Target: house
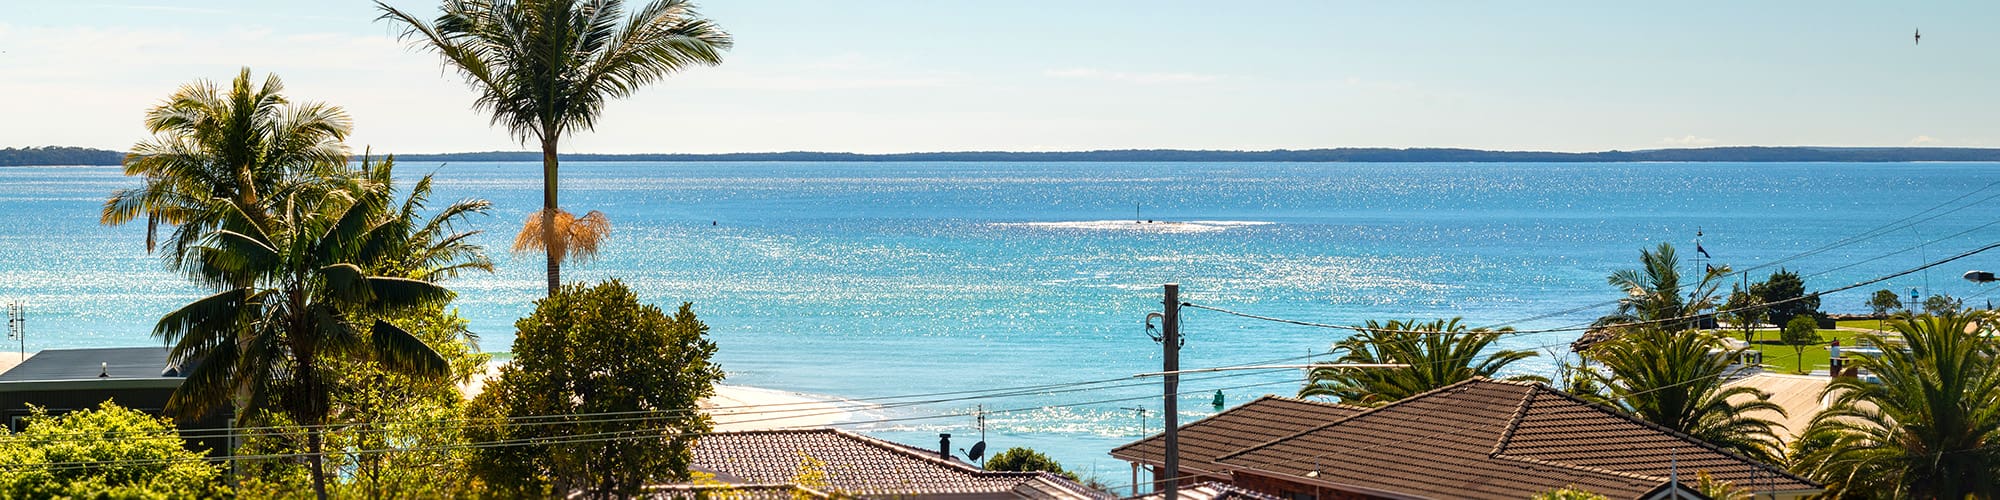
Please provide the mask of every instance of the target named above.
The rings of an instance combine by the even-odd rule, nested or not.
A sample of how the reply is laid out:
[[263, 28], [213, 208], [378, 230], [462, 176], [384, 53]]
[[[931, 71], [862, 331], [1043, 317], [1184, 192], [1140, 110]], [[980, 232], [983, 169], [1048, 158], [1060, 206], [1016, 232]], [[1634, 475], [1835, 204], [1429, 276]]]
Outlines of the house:
[[711, 433], [699, 439], [693, 449], [692, 471], [707, 479], [696, 484], [659, 486], [649, 489], [650, 496], [670, 498], [708, 496], [726, 491], [733, 495], [785, 495], [881, 498], [1105, 500], [1112, 497], [1059, 475], [1043, 472], [990, 472], [948, 457], [945, 453], [908, 446], [837, 429], [819, 428], [788, 430], [752, 430]]
[[[45, 408], [52, 415], [96, 407], [108, 400], [128, 408], [164, 417], [167, 400], [185, 379], [186, 368], [170, 362], [168, 347], [124, 347], [118, 348], [50, 349], [40, 351], [0, 375], [0, 415], [12, 430], [23, 429], [23, 419], [30, 414], [29, 405]], [[190, 447], [199, 450], [227, 449], [226, 432], [230, 423], [225, 411], [192, 420], [176, 422], [184, 436], [201, 436], [189, 440]]]
[[[1206, 481], [1228, 483], [1232, 477], [1229, 468], [1215, 463], [1215, 459], [1232, 452], [1301, 432], [1322, 424], [1342, 419], [1369, 410], [1365, 407], [1280, 397], [1267, 395], [1200, 420], [1181, 426], [1178, 436], [1181, 482], [1189, 485]], [[1110, 453], [1113, 457], [1133, 463], [1134, 468], [1147, 467], [1149, 478], [1158, 476], [1159, 458], [1164, 456], [1164, 437], [1157, 436], [1114, 448]]]
[[[1570, 486], [1620, 499], [1695, 498], [1688, 486], [1700, 472], [1768, 498], [1806, 498], [1823, 490], [1819, 484], [1693, 438], [1580, 399], [1538, 383], [1498, 381], [1478, 377], [1373, 409], [1325, 408], [1318, 412], [1277, 412], [1280, 406], [1302, 408], [1297, 400], [1266, 398], [1248, 403], [1265, 409], [1236, 409], [1181, 427], [1181, 463], [1196, 467], [1182, 476], [1212, 478], [1225, 471], [1231, 486], [1288, 499], [1411, 498], [1470, 498], [1519, 499]], [[1115, 449], [1112, 456], [1157, 468], [1163, 455], [1151, 438]]]

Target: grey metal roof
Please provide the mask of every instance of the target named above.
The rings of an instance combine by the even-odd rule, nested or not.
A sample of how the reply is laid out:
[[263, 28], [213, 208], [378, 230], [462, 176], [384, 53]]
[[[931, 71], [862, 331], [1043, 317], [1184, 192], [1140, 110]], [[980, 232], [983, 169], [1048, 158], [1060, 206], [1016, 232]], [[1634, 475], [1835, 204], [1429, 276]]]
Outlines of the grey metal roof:
[[10, 370], [0, 374], [0, 382], [79, 380], [98, 380], [100, 373], [107, 373], [111, 379], [178, 377], [184, 376], [170, 365], [168, 347], [152, 347], [91, 348], [83, 349], [49, 349], [38, 352]]

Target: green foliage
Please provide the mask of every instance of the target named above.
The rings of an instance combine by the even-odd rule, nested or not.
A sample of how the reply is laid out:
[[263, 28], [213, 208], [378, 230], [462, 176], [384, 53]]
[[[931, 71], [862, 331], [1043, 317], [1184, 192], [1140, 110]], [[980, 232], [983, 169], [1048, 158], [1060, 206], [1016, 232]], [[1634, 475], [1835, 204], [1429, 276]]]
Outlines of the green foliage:
[[1072, 480], [1079, 480], [1077, 475], [1064, 469], [1058, 461], [1030, 448], [1022, 447], [1012, 447], [988, 459], [984, 464], [983, 468], [988, 470], [1001, 471], [1031, 472], [1035, 471], [1048, 472], [1063, 476]]
[[[572, 132], [592, 129], [608, 100], [632, 95], [637, 89], [692, 66], [721, 64], [721, 54], [734, 44], [729, 34], [698, 13], [688, 0], [656, 0], [625, 17], [618, 1], [495, 0], [470, 2], [443, 1], [442, 12], [433, 23], [377, 1], [382, 18], [403, 29], [402, 37], [443, 57], [478, 93], [474, 107], [491, 113], [493, 123], [506, 125], [512, 134], [525, 142], [532, 137], [542, 146], [543, 175], [542, 242], [562, 241], [556, 225], [559, 139]], [[561, 253], [546, 252], [548, 293], [555, 294], [560, 284]]]
[[1753, 342], [1754, 328], [1765, 318], [1766, 312], [1759, 297], [1737, 285], [1732, 285], [1732, 290], [1725, 304], [1720, 308], [1726, 312], [1722, 316], [1741, 330], [1746, 343]]
[[1571, 486], [1559, 489], [1541, 493], [1534, 495], [1530, 500], [1609, 500], [1603, 495], [1591, 492]]
[[[23, 432], [10, 434], [0, 427], [0, 439], [9, 444], [0, 447], [0, 495], [9, 498], [93, 498], [166, 499], [219, 497], [229, 493], [221, 478], [221, 466], [206, 460], [206, 453], [188, 451], [171, 421], [105, 402], [96, 409], [85, 409], [50, 417], [43, 408], [35, 408]], [[88, 466], [57, 464], [94, 463]]]
[[1885, 347], [1879, 356], [1849, 358], [1852, 364], [1874, 375], [1880, 383], [1848, 378], [1833, 379], [1824, 390], [1831, 400], [1826, 409], [1816, 415], [1800, 438], [1794, 470], [1827, 485], [1829, 496], [1852, 498], [2000, 498], [2000, 483], [1992, 479], [2000, 474], [2000, 347], [1990, 335], [1994, 326], [1987, 314], [1953, 312], [1936, 316], [1913, 317], [1901, 314], [1888, 324], [1894, 335], [1859, 334], [1866, 343]]
[[1874, 292], [1866, 303], [1876, 316], [1886, 315], [1889, 311], [1901, 309], [1903, 305], [1897, 293], [1887, 289], [1881, 289]]
[[[437, 351], [397, 323], [382, 319], [425, 307], [438, 308], [451, 299], [451, 292], [431, 281], [452, 276], [456, 269], [480, 267], [479, 248], [436, 228], [483, 209], [483, 202], [461, 202], [428, 222], [417, 218], [429, 185], [427, 177], [407, 201], [397, 204], [392, 160], [295, 179], [276, 192], [232, 198], [211, 198], [212, 228], [185, 247], [186, 271], [198, 281], [221, 290], [161, 317], [154, 332], [172, 346], [174, 360], [201, 360], [171, 397], [168, 408], [182, 415], [200, 415], [238, 404], [243, 418], [278, 410], [290, 422], [319, 428], [335, 410], [330, 394], [339, 376], [337, 366], [365, 363], [415, 379], [447, 378], [453, 368]], [[321, 432], [306, 435], [315, 492], [324, 492]]]
[[1768, 400], [1771, 395], [1751, 387], [1724, 385], [1731, 365], [1745, 349], [1729, 349], [1721, 335], [1705, 332], [1671, 332], [1658, 328], [1643, 328], [1627, 332], [1611, 341], [1595, 346], [1584, 354], [1604, 368], [1590, 373], [1605, 392], [1592, 396], [1650, 422], [1765, 462], [1776, 462], [1779, 440], [1776, 434], [1777, 422], [1749, 415], [1754, 411], [1770, 411], [1784, 416], [1784, 409]]
[[[316, 181], [321, 174], [344, 169], [348, 151], [342, 142], [351, 129], [351, 122], [343, 109], [318, 103], [294, 103], [282, 95], [283, 85], [277, 75], [269, 75], [260, 86], [253, 82], [250, 69], [244, 67], [226, 91], [204, 79], [181, 87], [162, 104], [146, 112], [145, 125], [154, 138], [134, 145], [125, 162], [125, 175], [143, 178], [143, 186], [116, 191], [102, 207], [101, 222], [116, 226], [143, 217], [147, 222], [146, 248], [153, 250], [159, 224], [174, 227], [165, 257], [174, 268], [194, 273], [199, 261], [190, 261], [189, 249], [206, 238], [232, 215], [256, 217], [272, 197]], [[245, 213], [238, 213], [226, 200]]]
[[1768, 317], [1775, 323], [1801, 315], [1816, 315], [1821, 299], [1816, 295], [1806, 296], [1804, 282], [1798, 274], [1781, 268], [1769, 276], [1766, 281], [1752, 285], [1750, 291], [1767, 305]]
[[1754, 496], [1751, 492], [1732, 483], [1714, 478], [1706, 471], [1699, 471], [1694, 486], [1695, 490], [1710, 499], [1717, 500], [1753, 500]]
[[1925, 312], [1930, 315], [1937, 316], [1953, 313], [1963, 309], [1963, 301], [1945, 294], [1936, 294], [1925, 299], [1922, 305]]
[[[1726, 265], [1707, 269], [1693, 286], [1684, 292], [1675, 249], [1671, 244], [1662, 243], [1652, 251], [1641, 250], [1641, 268], [1618, 271], [1607, 277], [1607, 283], [1625, 292], [1625, 297], [1620, 299], [1617, 312], [1598, 319], [1596, 325], [1606, 327], [1628, 323], [1662, 321], [1656, 325], [1672, 331], [1686, 330], [1695, 324], [1691, 318], [1716, 306], [1715, 292], [1720, 285], [1720, 278], [1731, 271]], [[1676, 318], [1690, 318], [1671, 321], [1665, 321]]]
[[[1359, 333], [1334, 345], [1334, 350], [1345, 352], [1335, 363], [1348, 364], [1409, 364], [1405, 368], [1369, 369], [1315, 368], [1309, 372], [1310, 382], [1298, 393], [1302, 397], [1334, 397], [1346, 403], [1362, 405], [1381, 405], [1475, 377], [1493, 377], [1511, 363], [1536, 356], [1533, 351], [1502, 350], [1484, 353], [1510, 327], [1497, 330], [1467, 329], [1458, 318], [1425, 322], [1392, 320], [1385, 324], [1370, 320]], [[1513, 378], [1546, 381], [1539, 377], [1524, 376]]]
[[[1781, 333], [1780, 342], [1786, 345], [1792, 346], [1796, 358], [1804, 359], [1804, 348], [1820, 343], [1820, 338], [1817, 328], [1817, 322], [1813, 316], [1807, 315], [1800, 315], [1793, 318], [1785, 324]], [[1806, 373], [1808, 369], [1802, 362], [1798, 368], [1798, 373], [1802, 374]]]
[[[581, 491], [588, 497], [630, 496], [647, 483], [687, 479], [694, 439], [711, 428], [708, 417], [698, 409], [698, 401], [713, 394], [713, 384], [723, 378], [723, 371], [710, 361], [716, 349], [688, 303], [670, 317], [655, 306], [642, 304], [631, 290], [616, 280], [593, 286], [571, 285], [538, 302], [534, 313], [516, 322], [515, 358], [473, 403], [470, 416], [480, 419], [468, 432], [474, 442], [550, 439], [527, 446], [482, 449], [475, 452], [474, 469], [490, 485], [512, 495], [538, 496], [554, 492]], [[610, 413], [626, 415], [620, 419], [572, 417], [546, 425], [506, 426], [497, 419], [547, 415], [591, 415]]]

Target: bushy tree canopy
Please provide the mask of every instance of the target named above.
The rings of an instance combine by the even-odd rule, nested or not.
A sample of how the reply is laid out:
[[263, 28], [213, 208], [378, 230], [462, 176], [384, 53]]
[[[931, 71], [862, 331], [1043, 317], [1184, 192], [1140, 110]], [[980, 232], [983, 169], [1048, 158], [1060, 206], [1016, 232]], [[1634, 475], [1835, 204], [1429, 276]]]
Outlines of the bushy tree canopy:
[[[95, 410], [85, 409], [53, 417], [37, 407], [21, 433], [8, 433], [0, 427], [0, 471], [0, 498], [119, 498], [154, 499], [215, 497], [226, 493], [219, 464], [208, 462], [205, 454], [186, 449], [172, 422], [106, 401]], [[86, 467], [54, 465], [50, 464], [103, 463]]]
[[1807, 296], [1803, 279], [1796, 273], [1781, 269], [1769, 276], [1766, 281], [1752, 285], [1751, 292], [1759, 297], [1766, 306], [1770, 323], [1782, 325], [1801, 314], [1816, 314], [1820, 304], [1820, 298], [1816, 295]]
[[1058, 461], [1030, 448], [1022, 447], [1012, 447], [988, 459], [983, 466], [986, 470], [1027, 472], [1038, 471], [1055, 473], [1073, 480], [1079, 479], [1075, 474], [1065, 470]]
[[[470, 410], [477, 421], [467, 434], [476, 442], [547, 439], [528, 446], [480, 449], [473, 466], [490, 485], [528, 496], [579, 491], [589, 498], [632, 496], [645, 484], [687, 479], [692, 444], [711, 427], [708, 417], [698, 409], [698, 401], [713, 394], [713, 385], [724, 376], [719, 366], [709, 362], [717, 347], [706, 338], [706, 329], [686, 302], [671, 317], [655, 306], [643, 304], [629, 288], [616, 280], [592, 286], [568, 285], [538, 303], [534, 313], [516, 322], [515, 360], [475, 400]], [[504, 425], [505, 419], [535, 418], [545, 425]], [[620, 415], [616, 419], [585, 415]]]

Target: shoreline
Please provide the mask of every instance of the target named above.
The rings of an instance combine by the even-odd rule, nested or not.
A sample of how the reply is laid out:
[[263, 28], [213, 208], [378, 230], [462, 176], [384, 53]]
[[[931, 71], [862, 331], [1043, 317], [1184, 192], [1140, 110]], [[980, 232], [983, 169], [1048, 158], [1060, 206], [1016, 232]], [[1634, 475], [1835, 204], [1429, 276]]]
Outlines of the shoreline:
[[[718, 383], [714, 387], [716, 393], [698, 403], [711, 417], [714, 431], [719, 432], [828, 426], [835, 423], [852, 419], [859, 408], [856, 403], [828, 396], [813, 395], [775, 389]], [[486, 363], [484, 373], [475, 375], [465, 383], [459, 385], [460, 393], [468, 399], [480, 394], [486, 379], [496, 376], [501, 368], [512, 360], [497, 360]]]

